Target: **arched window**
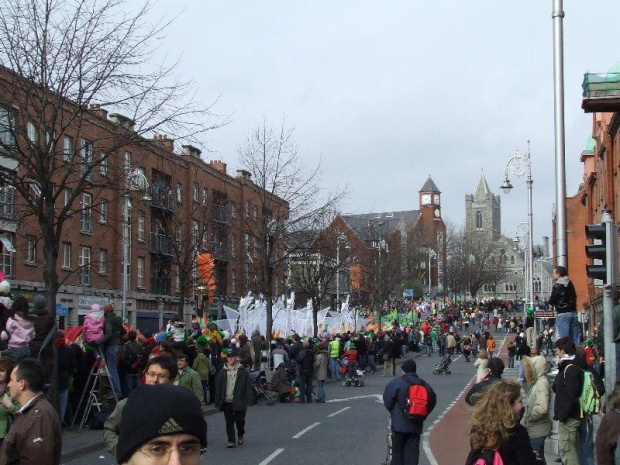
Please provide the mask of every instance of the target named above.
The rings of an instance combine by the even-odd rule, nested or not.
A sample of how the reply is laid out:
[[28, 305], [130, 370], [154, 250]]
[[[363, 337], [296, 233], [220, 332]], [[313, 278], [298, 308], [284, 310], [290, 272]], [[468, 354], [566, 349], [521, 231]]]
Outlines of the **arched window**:
[[482, 215], [480, 211], [477, 211], [476, 214], [476, 228], [478, 229], [482, 229]]
[[515, 259], [514, 255], [511, 255], [510, 260], [510, 264], [513, 265], [515, 264]]

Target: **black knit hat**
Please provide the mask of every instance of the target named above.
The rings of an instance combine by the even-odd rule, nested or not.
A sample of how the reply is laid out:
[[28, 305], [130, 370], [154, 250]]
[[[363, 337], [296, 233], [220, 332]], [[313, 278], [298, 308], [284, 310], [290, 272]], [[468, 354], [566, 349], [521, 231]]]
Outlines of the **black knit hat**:
[[416, 363], [413, 359], [409, 359], [402, 363], [401, 368], [403, 372], [408, 373], [416, 373]]
[[119, 464], [127, 461], [137, 449], [149, 441], [160, 436], [178, 434], [187, 434], [195, 436], [200, 442], [202, 447], [207, 447], [207, 424], [204, 418], [200, 402], [192, 392], [186, 388], [169, 384], [142, 385], [132, 391], [123, 410], [120, 428], [119, 438], [116, 450], [116, 457]]

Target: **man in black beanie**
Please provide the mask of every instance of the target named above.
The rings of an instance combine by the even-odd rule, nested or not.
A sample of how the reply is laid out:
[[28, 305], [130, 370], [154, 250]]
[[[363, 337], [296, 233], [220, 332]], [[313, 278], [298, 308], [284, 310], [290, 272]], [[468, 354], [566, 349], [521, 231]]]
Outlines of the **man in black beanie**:
[[187, 389], [169, 384], [160, 384], [152, 386], [141, 385], [132, 392], [123, 411], [120, 434], [116, 450], [116, 456], [118, 464], [136, 465], [150, 463], [170, 463], [199, 464], [207, 446], [207, 425], [198, 399]]
[[391, 415], [392, 445], [392, 458], [391, 465], [417, 465], [419, 461], [419, 454], [420, 438], [423, 427], [423, 419], [413, 419], [404, 414], [405, 406], [410, 398], [410, 386], [421, 386], [425, 388], [427, 397], [426, 414], [430, 414], [436, 405], [436, 394], [430, 385], [416, 375], [416, 364], [414, 360], [410, 359], [402, 363], [403, 376], [392, 380], [386, 387], [383, 396], [384, 405]]

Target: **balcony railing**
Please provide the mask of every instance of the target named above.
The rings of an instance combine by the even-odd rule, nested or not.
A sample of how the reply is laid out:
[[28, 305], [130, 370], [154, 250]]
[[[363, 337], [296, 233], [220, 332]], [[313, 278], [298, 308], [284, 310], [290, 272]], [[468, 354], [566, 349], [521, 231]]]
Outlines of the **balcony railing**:
[[151, 293], [167, 295], [171, 295], [171, 279], [162, 277], [151, 277]]
[[175, 252], [172, 240], [168, 235], [163, 234], [151, 233], [151, 237], [150, 246], [151, 252], [160, 255], [164, 255], [173, 256]]
[[159, 187], [153, 186], [151, 190], [151, 206], [154, 208], [158, 208], [165, 211], [174, 212], [175, 200], [173, 191], [167, 187]]
[[13, 192], [5, 191], [0, 191], [0, 218], [12, 220], [16, 220], [16, 197]]
[[211, 217], [213, 221], [223, 224], [229, 224], [229, 216], [226, 207], [217, 205], [212, 207]]
[[620, 111], [620, 72], [612, 72], [608, 73], [586, 73], [582, 84], [583, 92], [582, 108], [587, 111], [594, 112], [611, 112]]

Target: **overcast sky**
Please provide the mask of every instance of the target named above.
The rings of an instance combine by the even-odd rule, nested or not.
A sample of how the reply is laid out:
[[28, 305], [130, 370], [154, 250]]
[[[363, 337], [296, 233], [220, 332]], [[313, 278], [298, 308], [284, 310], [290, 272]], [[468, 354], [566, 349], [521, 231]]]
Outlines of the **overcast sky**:
[[[179, 73], [195, 81], [205, 103], [220, 97], [214, 111], [234, 115], [228, 127], [212, 132], [204, 139], [203, 158], [224, 160], [232, 173], [239, 168], [237, 150], [245, 135], [266, 119], [278, 126], [283, 116], [296, 128], [296, 139], [304, 159], [313, 166], [322, 158], [325, 188], [349, 184], [350, 194], [342, 211], [359, 213], [418, 209], [418, 191], [430, 174], [442, 192], [443, 219], [463, 224], [466, 194], [473, 193], [483, 169], [491, 189], [499, 195], [503, 168], [516, 150], [525, 151], [530, 139], [534, 182], [534, 239], [550, 234], [555, 191], [554, 153], [552, 0], [392, 0], [384, 2], [361, 0], [338, 1], [212, 0], [160, 1], [152, 13], [166, 17], [178, 16], [160, 50], [172, 57], [183, 55]], [[592, 129], [592, 117], [581, 110], [581, 84], [585, 72], [606, 72], [620, 57], [620, 0], [568, 0], [564, 2], [565, 95], [567, 193], [574, 196], [584, 173], [579, 159]], [[512, 175], [513, 191], [508, 195], [502, 194], [502, 231], [512, 237], [519, 222], [526, 219], [526, 180]]]

